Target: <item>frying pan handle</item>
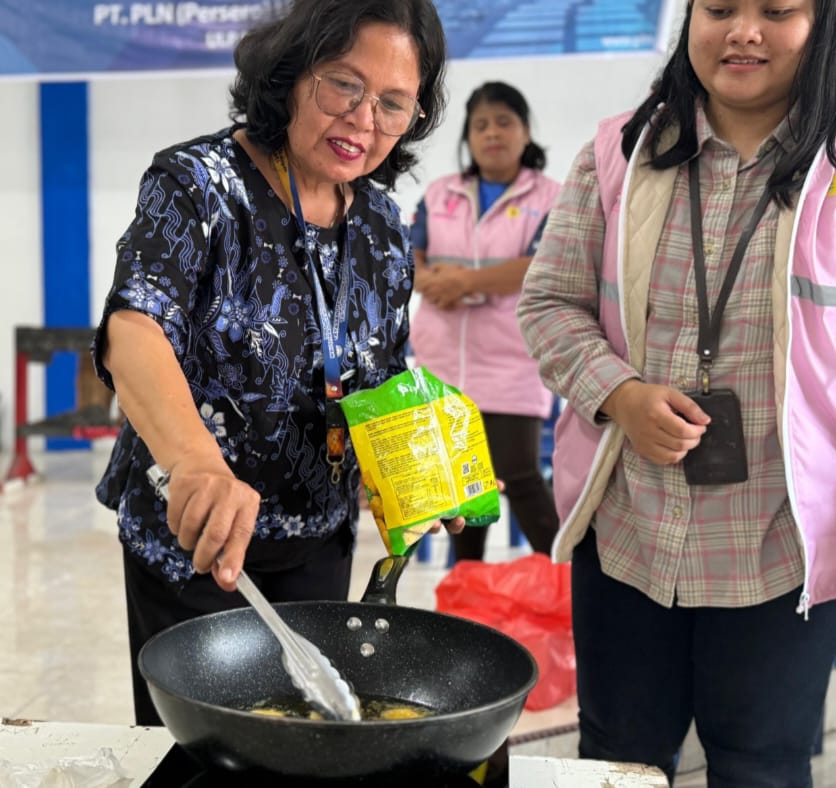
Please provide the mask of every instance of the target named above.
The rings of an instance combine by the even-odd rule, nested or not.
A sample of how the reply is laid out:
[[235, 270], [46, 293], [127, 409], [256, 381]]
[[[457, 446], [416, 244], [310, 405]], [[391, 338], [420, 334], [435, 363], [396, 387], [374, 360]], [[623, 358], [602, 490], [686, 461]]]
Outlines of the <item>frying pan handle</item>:
[[361, 601], [371, 603], [390, 605], [396, 605], [396, 589], [400, 577], [409, 560], [409, 557], [391, 555], [377, 561], [372, 570], [370, 579]]

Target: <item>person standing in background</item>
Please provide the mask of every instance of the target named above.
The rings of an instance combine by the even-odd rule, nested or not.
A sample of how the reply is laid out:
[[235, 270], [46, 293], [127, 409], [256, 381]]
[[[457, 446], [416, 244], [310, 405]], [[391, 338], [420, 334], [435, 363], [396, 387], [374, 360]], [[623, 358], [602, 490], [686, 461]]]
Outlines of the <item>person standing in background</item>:
[[[411, 231], [416, 267], [415, 285], [422, 298], [413, 319], [409, 341], [418, 362], [474, 400], [482, 413], [496, 477], [502, 479], [511, 510], [534, 551], [549, 553], [558, 525], [553, 499], [539, 467], [542, 420], [551, 413], [554, 398], [539, 380], [536, 364], [529, 357], [516, 322], [515, 311], [522, 280], [560, 186], [542, 172], [546, 163], [545, 151], [531, 139], [528, 103], [517, 89], [503, 82], [486, 82], [469, 96], [459, 152], [466, 147], [471, 160], [460, 172], [431, 182], [419, 205]], [[455, 559], [483, 559], [487, 528], [468, 528], [453, 537]]]
[[556, 451], [572, 460], [572, 473], [555, 473], [555, 491], [562, 524], [555, 557], [572, 561], [573, 623], [577, 662], [581, 757], [648, 763], [662, 768], [673, 782], [679, 748], [693, 719], [706, 754], [710, 788], [811, 788], [810, 761], [836, 649], [836, 150], [836, 3], [830, 0], [690, 0], [676, 48], [639, 109], [605, 121], [576, 159], [526, 278], [517, 315], [546, 385], [568, 401], [556, 430]]
[[[161, 724], [137, 666], [137, 653], [150, 636], [182, 620], [246, 604], [233, 589], [242, 565], [271, 602], [347, 598], [357, 525], [359, 469], [338, 405], [342, 394], [375, 387], [404, 369], [413, 268], [407, 233], [394, 202], [385, 192], [417, 161], [410, 144], [425, 138], [438, 124], [443, 108], [444, 34], [432, 0], [294, 0], [276, 17], [246, 34], [235, 51], [237, 73], [232, 90], [232, 126], [159, 151], [142, 179], [134, 220], [119, 241], [114, 279], [93, 348], [98, 375], [115, 390], [127, 417], [96, 493], [100, 501], [116, 511], [123, 552], [137, 724]], [[145, 474], [157, 462], [170, 472], [169, 505], [161, 503]], [[464, 527], [458, 517], [447, 528]]]

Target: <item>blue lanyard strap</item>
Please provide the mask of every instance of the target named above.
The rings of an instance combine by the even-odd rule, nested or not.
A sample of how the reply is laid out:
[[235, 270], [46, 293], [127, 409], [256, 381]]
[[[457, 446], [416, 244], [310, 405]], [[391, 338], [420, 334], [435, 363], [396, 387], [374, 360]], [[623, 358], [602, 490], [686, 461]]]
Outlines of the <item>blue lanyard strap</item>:
[[350, 270], [350, 245], [348, 229], [345, 235], [344, 250], [338, 271], [339, 284], [333, 312], [329, 309], [325, 296], [325, 291], [308, 242], [307, 226], [303, 214], [294, 177], [285, 154], [282, 150], [273, 155], [272, 162], [285, 190], [292, 198], [295, 214], [315, 292], [321, 333], [323, 339], [322, 348], [324, 364], [326, 404], [326, 423], [327, 431], [326, 442], [327, 458], [332, 470], [331, 480], [335, 485], [339, 482], [342, 462], [345, 454], [345, 422], [339, 403], [343, 393], [341, 378], [341, 360], [345, 347], [347, 331], [348, 301]]

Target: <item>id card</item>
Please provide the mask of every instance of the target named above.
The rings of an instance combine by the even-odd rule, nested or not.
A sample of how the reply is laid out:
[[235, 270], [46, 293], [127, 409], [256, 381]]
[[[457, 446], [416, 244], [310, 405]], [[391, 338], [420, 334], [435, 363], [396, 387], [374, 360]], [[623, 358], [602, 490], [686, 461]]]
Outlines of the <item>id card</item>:
[[740, 404], [736, 395], [731, 389], [718, 389], [706, 394], [701, 391], [685, 393], [710, 417], [711, 421], [698, 446], [688, 452], [683, 461], [684, 472], [689, 485], [714, 485], [740, 483], [747, 480], [748, 472]]

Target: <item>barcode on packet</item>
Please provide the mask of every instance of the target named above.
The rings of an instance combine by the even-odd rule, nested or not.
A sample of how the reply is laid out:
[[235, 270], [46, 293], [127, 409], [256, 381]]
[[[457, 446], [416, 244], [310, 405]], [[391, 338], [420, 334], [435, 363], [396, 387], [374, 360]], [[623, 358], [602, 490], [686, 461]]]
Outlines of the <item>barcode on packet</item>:
[[464, 489], [465, 495], [468, 498], [476, 496], [483, 492], [483, 485], [481, 481], [478, 481], [473, 483], [466, 485]]

